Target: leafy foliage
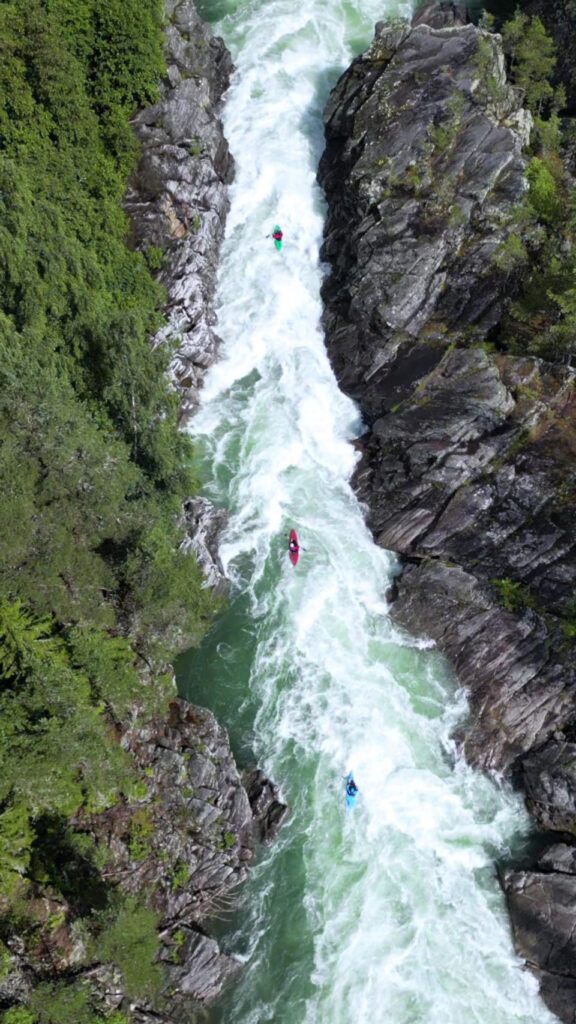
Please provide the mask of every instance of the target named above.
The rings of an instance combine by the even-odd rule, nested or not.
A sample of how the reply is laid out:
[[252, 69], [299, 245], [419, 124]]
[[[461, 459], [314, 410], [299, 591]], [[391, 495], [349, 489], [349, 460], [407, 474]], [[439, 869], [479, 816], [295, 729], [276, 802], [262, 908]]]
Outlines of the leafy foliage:
[[561, 152], [566, 142], [559, 113], [565, 103], [565, 92], [562, 86], [554, 88], [550, 80], [556, 64], [554, 44], [538, 18], [531, 18], [517, 8], [515, 15], [501, 27], [504, 49], [508, 55], [513, 82], [521, 89], [534, 118], [534, 122], [527, 173], [528, 189], [525, 202], [518, 207], [515, 230], [493, 255], [494, 263], [509, 275], [517, 293], [503, 321], [499, 345], [518, 354], [529, 352], [554, 361], [572, 361], [576, 334], [576, 261], [572, 244], [576, 233], [576, 195], [565, 169]]
[[[101, 874], [101, 854], [73, 824], [84, 815], [142, 796], [143, 783], [117, 739], [117, 724], [133, 709], [153, 715], [170, 690], [157, 668], [175, 648], [200, 638], [215, 608], [193, 557], [181, 553], [178, 520], [182, 498], [194, 491], [190, 441], [177, 430], [177, 399], [166, 381], [167, 350], [153, 351], [147, 340], [162, 322], [163, 293], [150, 272], [163, 262], [160, 249], [144, 256], [129, 249], [122, 200], [138, 152], [129, 121], [136, 108], [156, 99], [163, 66], [163, 0], [7, 0], [0, 7], [0, 463], [3, 485], [0, 496], [0, 929], [3, 936], [34, 916], [33, 887], [48, 887], [98, 939], [101, 954], [121, 969], [133, 998], [158, 989], [158, 968], [151, 966], [157, 943], [155, 914], [111, 897]], [[105, 1016], [92, 1005], [90, 990], [78, 982], [43, 984], [27, 1008], [14, 1006], [3, 1013], [5, 1024], [94, 1024]], [[140, 670], [144, 657], [157, 677], [153, 687]], [[109, 1019], [124, 1024], [123, 1013]]]
[[158, 965], [153, 963], [158, 947], [156, 928], [158, 921], [157, 915], [132, 898], [127, 900], [110, 921], [106, 921], [102, 930], [93, 943], [92, 952], [96, 959], [113, 964], [121, 970], [128, 995], [133, 998], [144, 994], [151, 998], [157, 995], [162, 986], [162, 974]]
[[5, 1012], [2, 1016], [2, 1024], [36, 1024], [36, 1017], [32, 1011], [22, 1007], [12, 1007]]
[[32, 994], [30, 1003], [35, 1015], [34, 1020], [36, 1024], [96, 1024], [97, 1019], [90, 1002], [90, 992], [88, 987], [80, 981], [69, 984], [58, 984], [46, 982], [39, 985]]
[[527, 171], [527, 176], [529, 184], [529, 203], [538, 218], [544, 222], [552, 225], [556, 223], [562, 218], [564, 211], [561, 193], [550, 167], [550, 158], [546, 161], [538, 157], [534, 157], [529, 164]]
[[540, 114], [544, 105], [551, 102], [554, 96], [554, 89], [550, 82], [550, 78], [556, 63], [555, 47], [552, 38], [547, 35], [544, 25], [538, 17], [530, 17], [517, 8], [514, 17], [502, 26], [502, 41], [504, 49], [510, 56], [514, 79], [518, 87], [522, 89], [528, 106]]
[[503, 607], [509, 611], [519, 611], [525, 608], [535, 606], [528, 589], [522, 583], [513, 581], [508, 578], [492, 579], [492, 584], [496, 592]]

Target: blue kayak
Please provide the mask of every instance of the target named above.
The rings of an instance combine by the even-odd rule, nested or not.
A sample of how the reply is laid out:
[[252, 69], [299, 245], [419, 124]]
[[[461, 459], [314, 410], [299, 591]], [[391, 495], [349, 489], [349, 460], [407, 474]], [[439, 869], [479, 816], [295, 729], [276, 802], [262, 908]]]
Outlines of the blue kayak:
[[348, 808], [353, 808], [357, 799], [358, 789], [351, 771], [346, 778], [346, 803]]

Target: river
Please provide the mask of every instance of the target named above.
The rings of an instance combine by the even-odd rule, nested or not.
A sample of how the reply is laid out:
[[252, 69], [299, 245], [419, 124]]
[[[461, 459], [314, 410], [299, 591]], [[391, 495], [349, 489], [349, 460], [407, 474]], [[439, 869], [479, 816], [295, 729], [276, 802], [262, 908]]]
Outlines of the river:
[[[322, 108], [339, 75], [371, 40], [374, 22], [399, 10], [382, 0], [200, 0], [199, 9], [229, 46], [237, 69], [224, 111], [225, 132], [237, 163], [217, 294], [218, 330], [224, 342], [219, 363], [209, 373], [194, 428], [205, 495], [232, 511], [220, 554], [233, 583], [231, 602], [201, 647], [180, 660], [179, 676], [182, 695], [213, 709], [229, 731], [239, 764], [259, 763], [278, 784], [293, 813], [274, 845], [265, 850], [230, 914], [219, 925], [224, 948], [246, 964], [239, 982], [209, 1014], [213, 1024], [548, 1024], [555, 1020], [539, 1000], [536, 982], [514, 954], [504, 902], [495, 877], [495, 864], [522, 849], [530, 830], [521, 802], [507, 787], [471, 771], [459, 758], [451, 734], [467, 709], [440, 657], [423, 641], [402, 634], [388, 621], [386, 593], [397, 567], [394, 557], [375, 546], [348, 481], [358, 456], [350, 441], [363, 430], [355, 405], [339, 392], [325, 352], [320, 325], [321, 243], [325, 204], [314, 175], [323, 147]], [[343, 775], [353, 768], [361, 792], [354, 810], [345, 810]], [[303, 548], [297, 568], [287, 558], [287, 533], [295, 525]], [[278, 222], [286, 242], [279, 253], [268, 236]]]

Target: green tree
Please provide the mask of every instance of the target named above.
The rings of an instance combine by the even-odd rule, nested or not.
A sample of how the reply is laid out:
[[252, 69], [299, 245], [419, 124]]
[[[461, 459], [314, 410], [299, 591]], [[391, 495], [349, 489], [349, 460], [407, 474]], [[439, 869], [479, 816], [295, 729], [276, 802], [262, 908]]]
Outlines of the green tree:
[[37, 1019], [34, 1013], [30, 1010], [23, 1007], [12, 1007], [4, 1012], [2, 1015], [2, 1024], [37, 1024]]
[[113, 964], [121, 970], [129, 997], [135, 999], [146, 997], [150, 998], [158, 995], [163, 983], [161, 968], [154, 961], [158, 948], [158, 914], [144, 906], [133, 897], [126, 900], [112, 918], [105, 913], [102, 930], [94, 939], [91, 948], [91, 954], [95, 959]]
[[[0, 467], [3, 483], [0, 495], [0, 926], [4, 940], [15, 930], [23, 936], [31, 963], [37, 954], [40, 925], [30, 893], [46, 887], [78, 916], [88, 935], [95, 932], [108, 962], [118, 965], [134, 998], [160, 988], [160, 969], [152, 963], [157, 946], [156, 918], [148, 909], [119, 902], [101, 873], [107, 850], [81, 831], [79, 823], [119, 801], [142, 799], [144, 783], [118, 740], [118, 726], [128, 714], [150, 718], [165, 704], [172, 685], [169, 674], [155, 669], [177, 647], [200, 637], [215, 610], [194, 557], [181, 553], [180, 502], [193, 491], [191, 441], [177, 431], [178, 402], [166, 378], [168, 350], [152, 351], [148, 339], [160, 324], [164, 296], [143, 256], [127, 247], [128, 225], [121, 204], [138, 149], [128, 120], [136, 108], [156, 97], [163, 67], [162, 0], [11, 0], [0, 5]], [[106, 1018], [80, 980], [40, 985], [27, 1008], [13, 1007], [3, 1013], [4, 1024], [93, 1024]], [[112, 1014], [110, 1022], [126, 1024], [123, 1014]]]
[[562, 195], [556, 179], [553, 174], [549, 162], [535, 156], [529, 163], [526, 174], [529, 184], [529, 192], [528, 197], [530, 205], [539, 219], [551, 225], [557, 224], [564, 221], [564, 204]]
[[556, 63], [555, 47], [552, 38], [548, 35], [539, 17], [530, 18], [518, 8], [513, 18], [505, 23], [502, 28], [502, 41], [505, 52], [510, 56], [511, 68], [515, 83], [523, 90], [528, 106], [540, 114], [544, 106], [553, 102], [554, 90], [549, 80]]

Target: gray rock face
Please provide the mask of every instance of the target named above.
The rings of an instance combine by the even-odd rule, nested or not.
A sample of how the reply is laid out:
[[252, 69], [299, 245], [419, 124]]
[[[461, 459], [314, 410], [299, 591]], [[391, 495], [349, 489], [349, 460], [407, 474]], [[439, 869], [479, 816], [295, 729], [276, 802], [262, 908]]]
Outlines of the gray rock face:
[[[561, 733], [556, 733], [546, 744], [530, 753], [527, 757], [523, 758], [519, 767], [520, 777], [519, 781], [526, 795], [527, 804], [531, 812], [542, 828], [548, 831], [574, 836], [576, 832], [576, 744], [572, 737], [566, 737]], [[576, 857], [576, 847], [573, 851]]]
[[427, 360], [432, 364], [452, 340], [451, 331], [481, 340], [500, 317], [507, 275], [498, 267], [499, 254], [514, 226], [514, 206], [525, 192], [523, 149], [531, 118], [520, 108], [516, 94], [506, 83], [502, 55], [494, 38], [469, 25], [455, 28], [379, 24], [372, 47], [354, 62], [333, 91], [324, 114], [327, 144], [318, 173], [329, 203], [323, 255], [333, 268], [324, 285], [326, 340], [335, 370], [347, 391], [359, 399], [370, 418], [386, 410], [379, 391], [402, 340], [417, 337], [433, 346]]
[[229, 581], [225, 574], [218, 552], [219, 537], [229, 518], [228, 510], [216, 508], [210, 501], [202, 497], [186, 499], [183, 505], [183, 519], [187, 535], [181, 546], [184, 551], [193, 551], [206, 579], [206, 585], [212, 587], [215, 594], [227, 593]]
[[194, 410], [206, 370], [216, 359], [219, 340], [214, 330], [215, 318], [212, 306], [218, 257], [228, 208], [228, 185], [233, 175], [233, 163], [216, 111], [228, 84], [233, 65], [221, 39], [214, 38], [209, 27], [199, 19], [192, 0], [166, 0], [168, 24], [166, 30], [168, 72], [159, 103], [136, 114], [133, 124], [142, 148], [139, 165], [131, 180], [124, 206], [131, 220], [133, 244], [145, 252], [152, 246], [163, 250], [162, 267], [157, 276], [167, 291], [167, 326], [161, 329], [154, 340], [155, 345], [167, 342], [176, 347], [170, 369], [181, 398], [183, 423]]
[[268, 843], [274, 837], [289, 813], [289, 808], [278, 800], [279, 793], [278, 788], [259, 768], [255, 768], [243, 774], [243, 784], [246, 790], [253, 813], [256, 825], [255, 838], [261, 843]]
[[558, 844], [548, 848], [541, 856], [532, 870], [504, 872], [503, 880], [517, 949], [540, 979], [542, 995], [552, 1011], [567, 1024], [576, 1023], [576, 980], [574, 976], [574, 964], [576, 956], [576, 941], [574, 933], [574, 921], [576, 917], [576, 850], [572, 847]]
[[[170, 701], [169, 715], [145, 726], [134, 724], [117, 737], [132, 755], [142, 780], [143, 795], [135, 803], [122, 799], [102, 813], [80, 812], [73, 824], [76, 831], [90, 836], [103, 855], [101, 879], [94, 874], [89, 883], [135, 895], [159, 914], [159, 956], [166, 982], [159, 1004], [128, 1005], [122, 974], [111, 965], [94, 963], [88, 957], [82, 932], [77, 931], [77, 911], [38, 886], [35, 913], [38, 924], [33, 958], [18, 934], [9, 939], [11, 966], [0, 980], [0, 1006], [26, 1005], [32, 989], [48, 977], [83, 980], [106, 1010], [129, 1011], [132, 1024], [190, 1024], [199, 1009], [219, 996], [224, 983], [240, 971], [240, 963], [220, 951], [217, 941], [206, 933], [210, 917], [231, 908], [237, 888], [245, 880], [261, 839], [271, 836], [289, 812], [279, 799], [277, 788], [256, 769], [243, 780], [235, 764], [227, 735], [210, 712], [176, 698]], [[62, 919], [57, 928], [50, 924], [56, 916]]]
[[[499, 770], [510, 768], [518, 756], [546, 742], [559, 728], [567, 728], [574, 714], [575, 679], [572, 647], [560, 617], [571, 613], [576, 563], [574, 552], [574, 511], [569, 501], [562, 500], [573, 456], [562, 421], [550, 414], [556, 400], [565, 409], [566, 374], [547, 374], [532, 361], [495, 360], [479, 349], [450, 351], [393, 414], [378, 419], [364, 444], [364, 455], [355, 479], [359, 497], [370, 506], [369, 521], [379, 543], [419, 562], [408, 568], [398, 585], [400, 597], [393, 609], [394, 618], [412, 631], [433, 637], [455, 666], [470, 695], [471, 718], [464, 743], [470, 762]], [[526, 379], [539, 386], [540, 402], [512, 400], [512, 385]], [[510, 612], [503, 608], [497, 581], [510, 592]]]
[[418, 6], [418, 9], [413, 18], [413, 25], [425, 24], [432, 28], [444, 28], [450, 26], [458, 26], [466, 23], [465, 15], [460, 9], [457, 3], [444, 0], [444, 2], [428, 2]]
[[[161, 915], [161, 941], [160, 960], [168, 977], [165, 996], [170, 1006], [166, 1016], [153, 1015], [150, 1020], [188, 1024], [192, 1004], [208, 1004], [219, 994], [225, 981], [238, 972], [240, 964], [221, 952], [216, 941], [204, 932], [210, 916], [229, 907], [239, 884], [245, 880], [260, 839], [269, 835], [271, 814], [277, 829], [288, 814], [288, 808], [278, 800], [278, 789], [266, 780], [267, 800], [254, 800], [253, 785], [245, 784], [236, 767], [225, 731], [210, 712], [179, 699], [171, 701], [169, 721], [127, 732], [122, 740], [150, 781], [146, 798], [136, 806], [117, 807], [86, 821], [84, 826], [113, 853], [107, 880], [121, 886], [124, 891], [146, 894]], [[146, 822], [144, 842], [138, 839], [141, 822]], [[142, 1007], [142, 1024], [148, 1020]]]
[[527, 608], [521, 616], [506, 611], [496, 603], [490, 589], [459, 567], [436, 561], [407, 566], [397, 585], [399, 595], [393, 609], [394, 620], [412, 632], [434, 639], [439, 649], [448, 657], [469, 697], [470, 713], [460, 737], [468, 761], [478, 767], [502, 770], [512, 767], [518, 757], [544, 742], [573, 711], [573, 677], [567, 677], [565, 664], [549, 645], [546, 624], [533, 610]]
[[[410, 632], [432, 638], [449, 659], [468, 694], [470, 713], [458, 736], [468, 760], [479, 767], [507, 771], [523, 789], [536, 822], [567, 840], [576, 832], [574, 589], [576, 575], [574, 467], [576, 444], [572, 371], [529, 359], [492, 355], [482, 346], [501, 317], [517, 270], [511, 263], [518, 204], [525, 191], [523, 147], [530, 121], [506, 79], [498, 40], [462, 22], [455, 5], [429, 3], [411, 25], [377, 26], [373, 46], [354, 62], [335, 88], [325, 112], [327, 146], [318, 173], [329, 203], [323, 256], [333, 268], [323, 287], [327, 347], [342, 388], [359, 402], [369, 429], [356, 444], [363, 454], [353, 481], [378, 543], [404, 556], [405, 570], [397, 582], [393, 618]], [[575, 1022], [576, 969], [572, 946], [576, 909], [573, 869], [568, 874], [558, 853], [529, 871], [512, 873], [506, 885], [519, 950], [539, 976], [545, 1001], [564, 1021]]]

